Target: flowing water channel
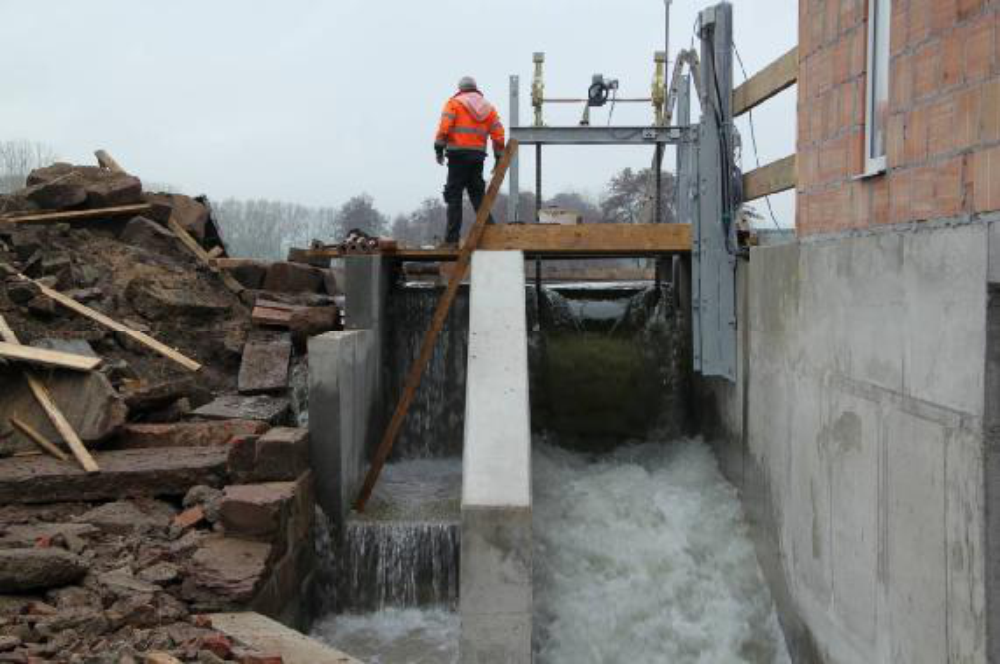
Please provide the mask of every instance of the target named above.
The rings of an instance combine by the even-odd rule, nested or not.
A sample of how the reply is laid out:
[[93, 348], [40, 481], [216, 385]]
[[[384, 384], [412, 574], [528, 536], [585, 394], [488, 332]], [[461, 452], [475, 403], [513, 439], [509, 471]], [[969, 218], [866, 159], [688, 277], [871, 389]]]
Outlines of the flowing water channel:
[[[736, 491], [720, 474], [709, 447], [697, 439], [668, 442], [652, 441], [620, 447], [611, 454], [596, 456], [570, 451], [537, 440], [534, 456], [535, 628], [536, 662], [555, 664], [636, 662], [782, 664], [788, 661], [770, 596], [761, 575]], [[382, 664], [429, 662], [457, 662], [458, 616], [448, 605], [424, 608], [390, 608], [382, 611], [330, 617], [318, 624], [313, 634], [367, 662]]]
[[[533, 443], [534, 657], [541, 664], [631, 663], [712, 664], [735, 662], [785, 664], [788, 659], [768, 589], [762, 578], [737, 493], [723, 477], [707, 444], [687, 436], [683, 419], [688, 391], [684, 368], [684, 333], [667, 291], [589, 288], [576, 291], [545, 289], [543, 305], [529, 314], [538, 324], [531, 340], [533, 424], [542, 423]], [[458, 663], [457, 567], [461, 461], [451, 458], [401, 460], [389, 465], [367, 515], [349, 520], [340, 563], [339, 612], [316, 622], [313, 635], [372, 664]], [[432, 423], [444, 421], [429, 399], [412, 440], [432, 441]], [[462, 383], [457, 372], [441, 370], [442, 382]], [[419, 318], [426, 307], [410, 305], [406, 315]], [[451, 412], [458, 406], [450, 400], [443, 408]], [[411, 454], [422, 446], [409, 444]]]

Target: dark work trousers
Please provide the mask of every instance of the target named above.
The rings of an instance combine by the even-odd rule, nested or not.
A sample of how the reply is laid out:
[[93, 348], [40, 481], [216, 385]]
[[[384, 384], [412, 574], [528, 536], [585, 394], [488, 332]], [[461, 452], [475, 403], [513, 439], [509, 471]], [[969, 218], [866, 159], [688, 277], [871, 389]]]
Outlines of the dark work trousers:
[[[474, 209], [478, 212], [485, 194], [485, 184], [483, 176], [486, 154], [482, 152], [466, 151], [454, 151], [448, 153], [448, 177], [444, 192], [444, 199], [447, 204], [447, 223], [445, 241], [449, 243], [458, 243], [460, 238], [463, 212], [463, 192], [467, 191]], [[491, 215], [488, 223], [494, 223]]]

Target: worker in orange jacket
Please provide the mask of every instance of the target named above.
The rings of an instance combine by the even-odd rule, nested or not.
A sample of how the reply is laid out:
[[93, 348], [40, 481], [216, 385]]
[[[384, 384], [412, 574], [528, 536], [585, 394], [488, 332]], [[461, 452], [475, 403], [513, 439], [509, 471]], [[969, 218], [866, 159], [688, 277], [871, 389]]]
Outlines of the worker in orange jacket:
[[460, 237], [462, 218], [463, 192], [467, 190], [473, 206], [478, 211], [485, 195], [484, 164], [487, 154], [487, 143], [491, 139], [495, 158], [498, 163], [505, 148], [505, 131], [495, 107], [487, 101], [479, 90], [475, 79], [467, 76], [459, 81], [459, 91], [445, 104], [434, 144], [438, 163], [443, 165], [447, 154], [448, 164], [448, 176], [443, 198], [447, 204], [447, 223], [444, 247], [457, 247]]

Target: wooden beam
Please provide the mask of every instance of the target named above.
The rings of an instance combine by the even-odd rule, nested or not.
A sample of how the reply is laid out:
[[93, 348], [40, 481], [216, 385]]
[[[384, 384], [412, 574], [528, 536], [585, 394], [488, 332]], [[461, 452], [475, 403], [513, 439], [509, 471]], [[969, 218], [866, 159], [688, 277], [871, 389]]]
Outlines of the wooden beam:
[[690, 251], [691, 245], [690, 225], [684, 224], [600, 224], [572, 225], [525, 224], [521, 225], [490, 225], [486, 227], [478, 248], [484, 250], [513, 250], [522, 251], [529, 255], [556, 255], [560, 254], [608, 256], [684, 252]]
[[11, 417], [9, 421], [12, 426], [17, 429], [26, 437], [33, 442], [43, 450], [61, 461], [69, 461], [69, 457], [53, 443], [28, 424], [24, 422], [16, 417]]
[[201, 368], [200, 364], [146, 334], [128, 327], [78, 302], [67, 296], [21, 274], [17, 277], [24, 281], [33, 283], [40, 288], [42, 294], [59, 304], [114, 331], [124, 334], [157, 353], [191, 371], [197, 371]]
[[13, 360], [50, 367], [60, 368], [78, 371], [90, 371], [95, 369], [103, 362], [100, 358], [32, 347], [24, 345], [0, 341], [0, 358]]
[[148, 204], [131, 205], [62, 212], [51, 212], [16, 215], [9, 215], [0, 217], [0, 221], [16, 224], [77, 221], [109, 218], [142, 214], [151, 210], [152, 206]]
[[[530, 257], [593, 257], [640, 256], [673, 253], [688, 253], [691, 248], [691, 230], [689, 224], [595, 224], [573, 225], [539, 224], [486, 225], [478, 248], [484, 250], [520, 250]], [[418, 249], [400, 248], [384, 255], [403, 261], [456, 261], [460, 252], [450, 249]], [[342, 255], [338, 249], [295, 250], [301, 260], [338, 258]]]
[[796, 83], [798, 74], [798, 47], [796, 46], [749, 79], [733, 91], [733, 116], [739, 116], [751, 110]]
[[438, 304], [429, 329], [423, 340], [419, 356], [410, 369], [399, 401], [374, 457], [355, 505], [357, 512], [363, 512], [383, 468], [392, 450], [426, 368], [430, 362], [436, 343], [461, 284], [470, 268], [472, 253], [476, 250], [484, 232], [493, 206], [518, 147], [518, 140], [511, 140], [493, 173], [491, 181], [474, 223], [459, 253], [458, 260], [445, 291]]
[[186, 229], [185, 229], [171, 216], [168, 220], [168, 227], [181, 241], [190, 252], [211, 271], [219, 276], [226, 288], [236, 295], [240, 295], [245, 289], [232, 275], [216, 266], [213, 259], [209, 254]]
[[743, 179], [743, 197], [745, 201], [751, 201], [795, 188], [797, 184], [797, 158], [795, 154], [744, 174]]
[[122, 174], [127, 173], [108, 152], [102, 149], [99, 149], [94, 153], [100, 167], [115, 173]]
[[[46, 387], [35, 375], [28, 371], [25, 375], [30, 389], [35, 399], [82, 467], [88, 473], [100, 472], [100, 468], [78, 435], [57, 405]], [[18, 344], [19, 340], [4, 318], [0, 314], [0, 339], [7, 343]]]

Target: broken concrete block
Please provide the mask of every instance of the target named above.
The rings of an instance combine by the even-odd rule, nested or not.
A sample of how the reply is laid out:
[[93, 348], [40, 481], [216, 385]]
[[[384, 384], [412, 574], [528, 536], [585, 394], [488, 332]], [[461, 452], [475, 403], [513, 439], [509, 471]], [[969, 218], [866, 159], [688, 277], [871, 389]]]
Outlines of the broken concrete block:
[[244, 347], [238, 381], [238, 390], [244, 394], [256, 394], [283, 390], [288, 388], [288, 375], [292, 349], [291, 339], [286, 335], [275, 338], [250, 341]]
[[161, 501], [149, 499], [136, 499], [116, 501], [99, 506], [77, 517], [77, 521], [92, 525], [104, 531], [117, 534], [126, 534], [137, 531], [166, 530], [175, 514], [175, 510], [168, 504]]
[[34, 315], [43, 318], [53, 318], [59, 311], [54, 301], [44, 295], [38, 295], [27, 303], [27, 309]]
[[168, 562], [162, 562], [150, 566], [140, 571], [137, 576], [141, 580], [151, 584], [164, 585], [174, 582], [179, 578], [180, 570], [178, 566]]
[[122, 449], [219, 446], [223, 446], [236, 436], [264, 434], [270, 426], [265, 422], [242, 419], [229, 420], [162, 424], [129, 424], [124, 427], [116, 439], [116, 446]]
[[216, 260], [216, 266], [229, 273], [245, 288], [256, 290], [262, 287], [270, 265], [269, 261], [241, 258], [225, 258]]
[[285, 262], [275, 262], [270, 265], [263, 286], [263, 290], [288, 293], [306, 292], [311, 293], [317, 293], [323, 286], [323, 270], [304, 264]]
[[143, 198], [154, 207], [150, 215], [161, 224], [167, 224], [171, 217], [200, 243], [205, 240], [207, 224], [209, 220], [209, 211], [204, 205], [191, 197], [179, 194], [147, 193]]
[[[73, 372], [51, 372], [38, 375], [71, 425], [85, 443], [98, 443], [112, 436], [125, 423], [128, 410], [121, 398], [103, 374], [94, 372], [85, 373]], [[0, 370], [0, 393], [3, 397], [0, 401], [0, 432], [4, 429], [11, 416], [17, 416], [50, 440], [59, 441], [61, 437], [37, 402], [20, 372]], [[24, 440], [23, 449], [34, 450], [34, 446]]]
[[307, 429], [281, 427], [273, 429], [257, 440], [254, 464], [254, 478], [259, 481], [294, 481], [309, 468], [309, 434]]
[[121, 234], [121, 240], [131, 245], [148, 249], [155, 252], [168, 252], [180, 249], [178, 238], [168, 229], [154, 221], [145, 218], [140, 215], [128, 222]]
[[226, 486], [220, 506], [220, 518], [227, 534], [269, 541], [273, 540], [284, 531], [288, 518], [292, 500], [295, 495], [296, 484], [292, 482], [275, 482], [271, 483]]
[[179, 448], [127, 450], [93, 453], [101, 473], [86, 473], [78, 465], [45, 456], [11, 457], [0, 464], [0, 504], [47, 503], [86, 501], [116, 500], [128, 497], [183, 496], [190, 487], [201, 484], [218, 487], [227, 480], [226, 461], [229, 450], [225, 447]]
[[83, 204], [87, 199], [87, 190], [80, 184], [57, 182], [53, 182], [30, 187], [25, 191], [25, 195], [28, 200], [34, 203], [40, 208], [46, 210], [56, 210], [73, 207]]
[[252, 599], [266, 571], [272, 548], [270, 544], [248, 540], [217, 536], [203, 538], [192, 555], [184, 590], [186, 596], [205, 601], [204, 593], [215, 597], [224, 606], [229, 603], [246, 603]]
[[316, 336], [339, 328], [339, 309], [335, 306], [324, 306], [320, 307], [308, 307], [296, 309], [292, 312], [288, 326], [297, 344], [304, 344], [309, 337]]
[[136, 310], [149, 320], [160, 320], [187, 317], [202, 319], [223, 315], [229, 312], [230, 306], [221, 294], [210, 294], [203, 292], [194, 292], [187, 288], [175, 287], [149, 278], [139, 277], [131, 280], [124, 290], [125, 297]]
[[75, 555], [59, 548], [23, 548], [0, 550], [0, 593], [20, 593], [64, 586], [77, 581], [87, 573], [87, 566], [83, 560]]
[[243, 483], [253, 481], [255, 472], [256, 443], [260, 436], [252, 435], [234, 437], [229, 444], [229, 452], [227, 460], [227, 469], [234, 483]]
[[83, 187], [87, 194], [86, 204], [91, 208], [125, 205], [141, 202], [142, 186], [138, 178], [126, 174], [118, 173], [92, 166], [76, 166], [64, 163], [58, 163], [47, 167], [34, 170], [27, 176], [27, 186], [32, 187], [51, 184], [75, 185]]
[[286, 398], [280, 398], [261, 395], [253, 396], [230, 395], [219, 397], [214, 401], [194, 411], [192, 415], [198, 417], [215, 420], [238, 419], [246, 419], [262, 421], [274, 425], [282, 423], [287, 417], [290, 409], [290, 401]]

